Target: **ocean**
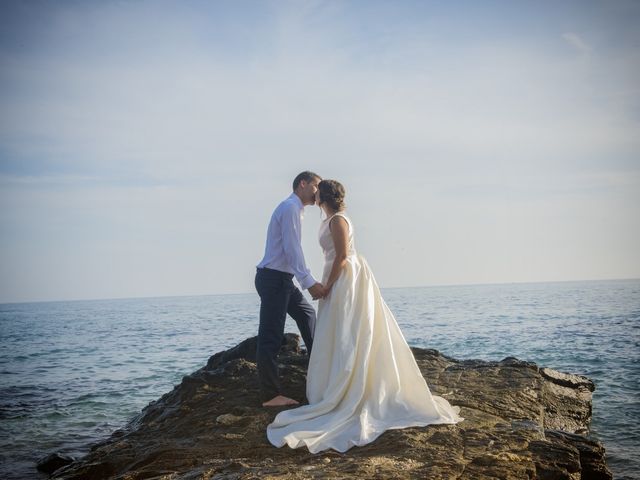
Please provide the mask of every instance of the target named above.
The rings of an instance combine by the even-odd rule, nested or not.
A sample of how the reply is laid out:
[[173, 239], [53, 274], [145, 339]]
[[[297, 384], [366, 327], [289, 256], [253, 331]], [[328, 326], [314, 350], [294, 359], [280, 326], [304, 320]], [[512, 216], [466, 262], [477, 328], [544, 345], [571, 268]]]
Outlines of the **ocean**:
[[[249, 294], [10, 304], [0, 304], [0, 479], [47, 478], [35, 470], [36, 461], [54, 451], [78, 457], [87, 453], [90, 444], [105, 438], [122, 426], [148, 404], [173, 388], [183, 376], [203, 366], [212, 354], [232, 346], [257, 333], [258, 295]], [[453, 358], [497, 360], [512, 356], [566, 372], [584, 375], [595, 381], [591, 435], [603, 442], [607, 450], [607, 462], [617, 480], [640, 478], [640, 280], [601, 281], [428, 287], [381, 290], [410, 346], [434, 348]], [[297, 332], [294, 321], [289, 321], [286, 331]]]

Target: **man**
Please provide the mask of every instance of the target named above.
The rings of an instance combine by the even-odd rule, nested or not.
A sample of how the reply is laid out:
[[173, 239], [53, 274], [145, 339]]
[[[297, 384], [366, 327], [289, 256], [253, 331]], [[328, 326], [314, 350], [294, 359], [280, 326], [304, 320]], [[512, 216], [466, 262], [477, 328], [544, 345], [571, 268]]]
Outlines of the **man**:
[[316, 316], [315, 310], [306, 300], [300, 291], [293, 283], [294, 276], [301, 287], [308, 290], [314, 300], [325, 295], [324, 287], [314, 279], [306, 265], [301, 244], [301, 223], [304, 207], [315, 204], [315, 197], [321, 178], [313, 172], [305, 171], [296, 176], [293, 182], [293, 193], [278, 206], [273, 213], [268, 228], [264, 259], [258, 264], [255, 282], [256, 288], [261, 299], [257, 354], [257, 363], [263, 406], [268, 407], [276, 406], [297, 405], [297, 401], [282, 395], [276, 358], [282, 343], [287, 312], [296, 322], [308, 352], [311, 352]]

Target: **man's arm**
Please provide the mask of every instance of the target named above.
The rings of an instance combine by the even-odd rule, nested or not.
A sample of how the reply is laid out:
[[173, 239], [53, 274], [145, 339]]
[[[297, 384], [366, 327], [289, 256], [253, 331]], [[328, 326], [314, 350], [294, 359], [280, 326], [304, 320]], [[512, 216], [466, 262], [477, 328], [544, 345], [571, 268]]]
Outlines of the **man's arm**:
[[309, 268], [307, 268], [301, 244], [301, 229], [300, 214], [294, 206], [284, 209], [281, 219], [281, 226], [283, 241], [284, 252], [288, 262], [291, 267], [298, 282], [303, 289], [310, 289], [310, 293], [313, 293], [310, 288], [318, 284], [312, 275]]
[[314, 300], [317, 300], [326, 296], [328, 292], [326, 288], [321, 284], [319, 283], [315, 283], [315, 284], [311, 286], [308, 290]]

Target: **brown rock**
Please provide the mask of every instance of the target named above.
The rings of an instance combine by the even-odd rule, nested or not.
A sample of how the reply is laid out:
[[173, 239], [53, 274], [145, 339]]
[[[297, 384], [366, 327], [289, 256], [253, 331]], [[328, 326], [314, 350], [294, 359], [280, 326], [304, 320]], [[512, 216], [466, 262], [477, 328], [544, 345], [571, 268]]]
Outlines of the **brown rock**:
[[[418, 364], [433, 392], [460, 406], [465, 421], [457, 425], [441, 425], [388, 431], [371, 444], [342, 454], [330, 451], [314, 455], [303, 449], [275, 448], [266, 439], [265, 430], [278, 411], [260, 407], [255, 360], [255, 338], [250, 338], [231, 349], [212, 356], [205, 367], [184, 378], [181, 384], [142, 411], [124, 431], [117, 432], [108, 440], [95, 446], [86, 457], [54, 473], [57, 479], [161, 478], [182, 479], [316, 479], [361, 478], [397, 479], [416, 478], [441, 479], [612, 479], [606, 466], [603, 446], [586, 436], [591, 418], [591, 394], [594, 384], [586, 378], [538, 368], [535, 364], [511, 358], [498, 362], [458, 361], [429, 349], [413, 349]], [[304, 399], [306, 358], [295, 335], [288, 333], [279, 358], [286, 393], [293, 398]]]
[[223, 425], [231, 425], [237, 423], [242, 420], [243, 420], [243, 417], [234, 415], [232, 414], [225, 414], [221, 415], [216, 418], [216, 422]]

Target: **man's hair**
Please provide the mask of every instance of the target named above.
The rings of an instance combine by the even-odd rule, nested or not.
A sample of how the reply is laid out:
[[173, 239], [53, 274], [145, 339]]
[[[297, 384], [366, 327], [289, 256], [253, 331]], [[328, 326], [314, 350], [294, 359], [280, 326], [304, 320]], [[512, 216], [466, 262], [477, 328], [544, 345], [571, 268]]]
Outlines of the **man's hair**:
[[293, 191], [295, 191], [303, 180], [307, 182], [308, 182], [312, 181], [315, 177], [321, 180], [321, 177], [315, 173], [310, 171], [303, 171], [296, 176], [293, 182]]

